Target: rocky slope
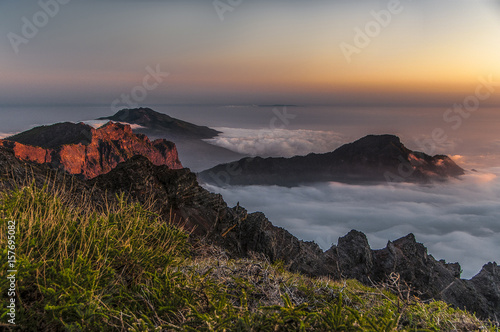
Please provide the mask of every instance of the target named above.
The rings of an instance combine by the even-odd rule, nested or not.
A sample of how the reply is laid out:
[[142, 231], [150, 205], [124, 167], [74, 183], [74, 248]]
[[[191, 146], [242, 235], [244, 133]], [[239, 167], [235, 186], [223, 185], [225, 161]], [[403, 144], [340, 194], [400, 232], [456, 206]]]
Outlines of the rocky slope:
[[65, 170], [69, 173], [88, 179], [110, 171], [120, 163], [129, 159], [135, 155], [141, 155], [147, 157], [154, 165], [166, 165], [173, 169], [183, 168], [178, 158], [176, 147], [174, 143], [161, 139], [150, 141], [148, 137], [144, 135], [132, 133], [130, 126], [111, 122], [97, 129], [82, 123], [76, 124], [67, 122], [46, 126], [37, 127], [0, 141], [0, 145], [13, 151], [16, 157], [22, 160], [32, 161], [41, 164], [47, 164], [54, 168]]
[[187, 170], [171, 170], [164, 166], [154, 166], [145, 157], [135, 157], [113, 170], [90, 181], [91, 185], [107, 193], [109, 200], [117, 192], [125, 192], [131, 199], [146, 203], [150, 200], [156, 201], [156, 208], [162, 215], [173, 216], [176, 223], [180, 223], [193, 232], [193, 240], [219, 245], [226, 249], [229, 254], [235, 257], [245, 257], [255, 253], [261, 254], [271, 261], [282, 260], [290, 270], [314, 276], [329, 276], [336, 279], [345, 278], [355, 278], [369, 285], [375, 282], [386, 282], [393, 272], [399, 274], [402, 281], [411, 285], [422, 299], [441, 299], [456, 306], [474, 311], [482, 318], [493, 317], [500, 314], [500, 268], [494, 263], [486, 264], [478, 275], [470, 280], [460, 279], [460, 265], [456, 263], [449, 264], [435, 259], [422, 244], [418, 243], [412, 234], [387, 244], [386, 248], [372, 251], [364, 234], [353, 230], [344, 237], [339, 238], [338, 243], [324, 253], [316, 243], [301, 241], [284, 229], [274, 226], [261, 212], [249, 213], [240, 206], [228, 207], [221, 196], [207, 191], [199, 185], [195, 175]]
[[342, 146], [332, 152], [323, 154], [310, 154], [306, 156], [298, 156], [290, 158], [245, 158], [229, 164], [222, 164], [199, 173], [200, 180], [220, 186], [229, 185], [271, 185], [294, 186], [301, 183], [314, 182], [334, 181], [351, 183], [356, 182], [380, 182], [389, 181], [426, 182], [456, 177], [464, 174], [464, 170], [454, 163], [449, 157], [442, 155], [430, 156], [424, 153], [409, 150], [403, 145], [398, 137], [393, 135], [370, 135], [353, 142]]
[[457, 306], [477, 313], [480, 317], [494, 319], [500, 315], [500, 267], [495, 263], [487, 263], [478, 275], [470, 280], [460, 279], [460, 267], [458, 263], [448, 264], [433, 258], [422, 244], [418, 243], [412, 234], [387, 244], [386, 248], [372, 251], [364, 234], [353, 230], [324, 253], [315, 243], [300, 241], [287, 231], [274, 225], [261, 213], [248, 213], [242, 206], [228, 207], [220, 195], [208, 192], [198, 184], [195, 174], [186, 169], [170, 169], [167, 165], [156, 166], [143, 156], [135, 156], [120, 164], [108, 173], [100, 175], [90, 180], [62, 177], [46, 166], [18, 160], [11, 149], [0, 147], [0, 169], [2, 186], [31, 177], [40, 185], [49, 178], [71, 184], [73, 190], [86, 193], [98, 206], [116, 200], [116, 194], [124, 193], [129, 200], [146, 204], [154, 202], [153, 208], [166, 219], [182, 225], [192, 232], [192, 240], [195, 245], [211, 244], [224, 248], [229, 255], [235, 257], [245, 257], [258, 253], [273, 262], [279, 260], [283, 261], [288, 269], [314, 276], [329, 276], [336, 279], [345, 278], [355, 278], [367, 284], [387, 281], [393, 273], [399, 274], [401, 281], [409, 284], [422, 299], [440, 299]]

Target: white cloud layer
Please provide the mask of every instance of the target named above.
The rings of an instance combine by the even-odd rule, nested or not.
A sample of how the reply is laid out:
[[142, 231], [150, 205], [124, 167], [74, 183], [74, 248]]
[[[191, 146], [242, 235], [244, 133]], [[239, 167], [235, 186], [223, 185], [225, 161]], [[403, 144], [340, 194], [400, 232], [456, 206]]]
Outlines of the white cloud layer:
[[0, 139], [5, 139], [5, 138], [16, 134], [20, 132], [1, 133], [0, 131]]
[[366, 234], [373, 249], [384, 248], [388, 240], [395, 240], [411, 232], [415, 234], [417, 241], [422, 242], [436, 259], [444, 259], [449, 262], [459, 262], [464, 270], [462, 277], [469, 278], [478, 273], [482, 266], [489, 261], [500, 261], [500, 175], [500, 167], [490, 170], [498, 175], [487, 173], [472, 173], [459, 180], [446, 184], [437, 184], [426, 186], [412, 184], [380, 185], [366, 186], [335, 183], [328, 183], [290, 188], [271, 186], [254, 186], [219, 188], [207, 185], [208, 190], [221, 193], [229, 205], [235, 205], [237, 201], [250, 211], [263, 211], [274, 225], [283, 227], [301, 239], [315, 241], [325, 250], [352, 229], [356, 229]]
[[[110, 121], [112, 120], [89, 120], [87, 121], [81, 121], [84, 123], [96, 129], [104, 125]], [[125, 122], [115, 121], [112, 122], [124, 124], [125, 125], [129, 125], [133, 130], [136, 129], [144, 128], [146, 127], [137, 124], [133, 124]]]
[[206, 142], [243, 154], [254, 156], [264, 156], [262, 157], [277, 156], [290, 157], [296, 155], [305, 155], [312, 152], [319, 153], [330, 152], [346, 142], [342, 135], [331, 131], [300, 130], [276, 129], [249, 129], [220, 127], [215, 129], [224, 133], [214, 138], [205, 140]]

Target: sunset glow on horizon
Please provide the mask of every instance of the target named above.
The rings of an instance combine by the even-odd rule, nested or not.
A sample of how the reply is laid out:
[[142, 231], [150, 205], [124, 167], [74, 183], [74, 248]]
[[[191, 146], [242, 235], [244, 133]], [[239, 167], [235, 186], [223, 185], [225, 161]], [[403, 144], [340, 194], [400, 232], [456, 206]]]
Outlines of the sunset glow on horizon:
[[[42, 9], [36, 5], [17, 6], [12, 1], [0, 4], [3, 37], [1, 48], [0, 104], [49, 103], [59, 96], [62, 103], [108, 103], [110, 98], [140, 82], [144, 75], [144, 67], [157, 65], [170, 74], [169, 79], [149, 96], [150, 103], [241, 103], [280, 102], [331, 104], [368, 103], [449, 103], [453, 98], [473, 92], [479, 77], [493, 77], [500, 80], [500, 66], [496, 63], [500, 57], [500, 8], [491, 1], [423, 1], [418, 3], [393, 0], [388, 2], [364, 1], [354, 4], [342, 1], [316, 1], [309, 3], [277, 1], [266, 3], [246, 1], [233, 10], [225, 12], [221, 22], [215, 7], [200, 1], [163, 3], [152, 1], [142, 3], [126, 2], [118, 7], [109, 2], [70, 3], [61, 7], [59, 13], [40, 29], [36, 36], [24, 43], [15, 44], [8, 36], [10, 32], [22, 37], [23, 17], [29, 18]], [[357, 49], [347, 56], [342, 44]], [[396, 14], [385, 16], [391, 6], [398, 9]], [[497, 105], [500, 101], [496, 94], [488, 103]]]

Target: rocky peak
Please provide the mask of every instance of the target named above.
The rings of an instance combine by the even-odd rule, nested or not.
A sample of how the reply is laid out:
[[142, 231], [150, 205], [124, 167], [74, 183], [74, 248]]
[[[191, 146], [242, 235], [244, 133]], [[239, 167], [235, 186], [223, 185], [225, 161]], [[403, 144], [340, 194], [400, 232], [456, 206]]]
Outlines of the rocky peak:
[[204, 126], [200, 126], [168, 116], [170, 115], [157, 112], [149, 108], [136, 108], [134, 109], [124, 109], [119, 111], [112, 116], [99, 118], [98, 120], [109, 120], [137, 124], [143, 127], [142, 129], [137, 129], [138, 132], [155, 135], [162, 135], [162, 137], [177, 138], [194, 138], [199, 139], [215, 137], [220, 132]]
[[348, 234], [338, 239], [337, 252], [337, 257], [340, 275], [347, 276], [364, 276], [363, 282], [368, 280], [364, 278], [370, 277], [374, 265], [372, 251], [365, 234], [355, 230], [351, 230]]
[[124, 124], [109, 122], [97, 129], [82, 123], [76, 124], [68, 122], [49, 126], [37, 127], [22, 133], [0, 140], [0, 144], [12, 150], [18, 159], [31, 161], [41, 164], [47, 164], [53, 168], [65, 170], [71, 174], [79, 175], [88, 179], [110, 171], [120, 163], [129, 159], [136, 155], [146, 156], [155, 165], [165, 165], [174, 169], [182, 168], [174, 143], [161, 139], [156, 140], [151, 142], [145, 135], [133, 133], [130, 126]]
[[[407, 256], [412, 255], [420, 257], [424, 260], [427, 256], [427, 249], [421, 243], [417, 243], [416, 239], [413, 233], [411, 233], [393, 242], [392, 243], [394, 247], [400, 250], [402, 254], [407, 255]], [[390, 246], [390, 240], [388, 246]]]
[[496, 262], [491, 262], [484, 265], [479, 273], [470, 280], [477, 292], [485, 295], [486, 300], [489, 307], [495, 308], [496, 312], [500, 313], [500, 266], [498, 266]]
[[400, 154], [408, 151], [401, 142], [399, 137], [393, 135], [386, 134], [382, 135], [368, 135], [354, 142], [343, 145], [338, 151], [349, 151], [354, 152], [360, 154], [378, 154], [376, 155], [385, 154]]
[[142, 125], [146, 126], [150, 124], [154, 120], [158, 120], [160, 119], [164, 121], [173, 122], [174, 120], [173, 118], [165, 114], [160, 113], [153, 110], [149, 108], [144, 108], [140, 108], [130, 109], [123, 109], [119, 111], [112, 116], [114, 118], [118, 121], [131, 122]]
[[98, 131], [95, 131], [100, 134], [107, 135], [110, 137], [113, 137], [118, 139], [123, 137], [127, 135], [133, 135], [132, 129], [131, 129], [130, 125], [129, 125], [124, 124], [116, 122], [110, 121], [105, 124], [98, 129], [102, 129]]

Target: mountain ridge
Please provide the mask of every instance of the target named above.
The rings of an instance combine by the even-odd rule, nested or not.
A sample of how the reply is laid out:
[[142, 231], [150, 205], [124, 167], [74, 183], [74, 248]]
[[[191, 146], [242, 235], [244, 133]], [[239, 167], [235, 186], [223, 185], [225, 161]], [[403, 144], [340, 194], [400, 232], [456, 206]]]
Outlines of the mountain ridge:
[[459, 176], [464, 174], [464, 170], [453, 162], [448, 156], [442, 155], [430, 156], [424, 153], [410, 150], [403, 145], [398, 137], [394, 135], [368, 135], [354, 142], [345, 144], [331, 152], [320, 154], [312, 153], [305, 156], [295, 156], [290, 158], [276, 157], [263, 158], [259, 157], [244, 158], [229, 164], [220, 164], [212, 168], [200, 172], [199, 177], [202, 181], [220, 186], [231, 185], [270, 185], [295, 186], [303, 183], [333, 181], [350, 183], [354, 182], [386, 182], [401, 181], [426, 183], [432, 181], [440, 181]]
[[133, 109], [123, 109], [111, 116], [98, 118], [97, 120], [108, 120], [135, 124], [145, 127], [141, 130], [146, 134], [156, 134], [160, 133], [167, 136], [169, 139], [176, 138], [184, 138], [199, 139], [212, 138], [218, 135], [220, 132], [205, 126], [201, 126], [171, 117], [169, 115], [157, 112], [149, 108], [137, 108]]

